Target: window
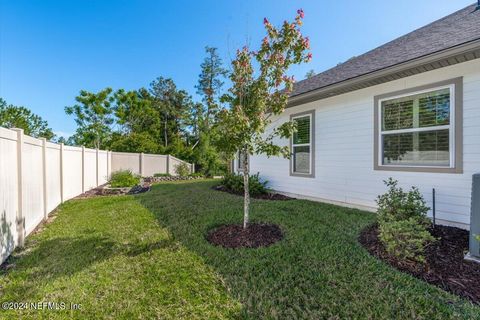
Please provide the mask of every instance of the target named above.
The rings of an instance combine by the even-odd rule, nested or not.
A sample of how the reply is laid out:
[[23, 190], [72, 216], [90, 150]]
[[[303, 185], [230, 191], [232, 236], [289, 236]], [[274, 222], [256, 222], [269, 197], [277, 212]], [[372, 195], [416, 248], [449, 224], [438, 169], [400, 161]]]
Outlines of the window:
[[384, 97], [376, 98], [376, 107], [377, 121], [376, 128], [377, 134], [375, 142], [377, 152], [376, 169], [390, 169], [394, 170], [398, 168], [409, 169], [415, 168], [420, 169], [415, 171], [429, 171], [429, 169], [439, 169], [450, 173], [461, 166], [456, 156], [456, 149], [461, 148], [457, 135], [461, 136], [461, 130], [458, 134], [456, 116], [461, 114], [455, 110], [461, 107], [456, 96], [459, 90], [458, 80], [435, 86], [413, 90], [399, 94], [394, 94]]
[[297, 123], [297, 130], [294, 134], [291, 140], [291, 175], [309, 177], [314, 177], [313, 167], [314, 169], [313, 156], [314, 152], [313, 148], [314, 134], [314, 112], [312, 111], [291, 116], [291, 120]]
[[244, 161], [245, 153], [240, 151], [239, 150], [237, 157], [237, 167], [238, 171], [243, 171], [244, 169]]

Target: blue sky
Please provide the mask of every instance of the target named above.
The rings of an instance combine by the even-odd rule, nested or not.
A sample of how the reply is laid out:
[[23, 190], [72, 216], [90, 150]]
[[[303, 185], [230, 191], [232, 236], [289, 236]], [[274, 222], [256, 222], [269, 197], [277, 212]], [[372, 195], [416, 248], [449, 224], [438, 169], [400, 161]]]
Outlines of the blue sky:
[[74, 103], [74, 98], [81, 89], [97, 91], [106, 87], [132, 89], [148, 86], [156, 76], [172, 77], [179, 87], [188, 91], [198, 100], [194, 87], [197, 81], [205, 45], [217, 47], [226, 64], [237, 49], [248, 42], [254, 49], [263, 37], [263, 17], [268, 17], [271, 22], [277, 24], [293, 18], [298, 8], [303, 8], [305, 15], [303, 33], [310, 38], [313, 56], [312, 63], [291, 69], [297, 79], [302, 79], [308, 70], [322, 71], [466, 6], [474, 0], [416, 0], [388, 1], [383, 0], [305, 1], [280, 0], [270, 1], [206, 1], [104, 0], [100, 1], [0, 0], [0, 96], [12, 104], [26, 106], [44, 118], [57, 133], [70, 134], [76, 129], [73, 119], [64, 113], [64, 107]]

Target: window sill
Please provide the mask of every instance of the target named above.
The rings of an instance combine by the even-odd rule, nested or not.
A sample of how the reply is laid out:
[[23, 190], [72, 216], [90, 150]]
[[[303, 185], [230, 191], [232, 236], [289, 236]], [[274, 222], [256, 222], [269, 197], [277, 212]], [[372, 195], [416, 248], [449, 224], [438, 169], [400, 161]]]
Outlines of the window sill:
[[315, 177], [314, 173], [304, 174], [300, 173], [290, 172], [290, 176], [296, 177], [311, 178], [315, 178]]
[[444, 173], [457, 174], [461, 174], [463, 173], [463, 169], [458, 167], [454, 168], [430, 167], [424, 167], [416, 166], [418, 167], [412, 166], [413, 167], [397, 166], [386, 166], [382, 165], [382, 166], [375, 165], [374, 168], [375, 171], [388, 171], [409, 172], [413, 172], [436, 173]]

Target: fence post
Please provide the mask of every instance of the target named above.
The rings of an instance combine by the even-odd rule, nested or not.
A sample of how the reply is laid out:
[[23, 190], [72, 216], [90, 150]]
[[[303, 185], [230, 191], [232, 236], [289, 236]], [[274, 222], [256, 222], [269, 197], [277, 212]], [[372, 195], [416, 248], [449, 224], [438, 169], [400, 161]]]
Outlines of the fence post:
[[25, 218], [23, 214], [23, 185], [22, 181], [23, 173], [23, 156], [22, 156], [24, 136], [24, 130], [17, 128], [12, 129], [17, 132], [17, 164], [18, 196], [18, 207], [16, 220], [17, 238], [17, 243], [19, 247], [23, 247], [25, 239]]
[[83, 194], [86, 190], [85, 189], [85, 147], [83, 146], [81, 147], [82, 159], [82, 192]]
[[[64, 173], [63, 175], [64, 169], [64, 143], [60, 143], [60, 191], [61, 203], [64, 203]], [[83, 169], [82, 172], [83, 174]]]
[[106, 180], [108, 181], [110, 178], [110, 167], [111, 155], [110, 151], [107, 150], [107, 175]]
[[48, 201], [47, 188], [47, 173], [46, 152], [46, 142], [47, 144], [46, 138], [41, 138], [42, 142], [42, 163], [43, 163], [42, 167], [43, 171], [43, 194], [44, 214], [44, 220], [47, 220], [48, 216], [47, 201]]
[[98, 188], [99, 184], [99, 150], [100, 149], [96, 148], [96, 185]]
[[112, 160], [112, 152], [107, 150], [107, 181], [111, 180], [110, 179], [110, 171], [112, 170], [111, 166]]
[[167, 160], [166, 168], [167, 170], [166, 169], [167, 172], [165, 173], [170, 174], [170, 155], [167, 155]]
[[144, 177], [144, 153], [142, 153], [144, 152], [140, 153], [140, 166], [139, 164], [140, 170], [140, 176], [143, 177]]

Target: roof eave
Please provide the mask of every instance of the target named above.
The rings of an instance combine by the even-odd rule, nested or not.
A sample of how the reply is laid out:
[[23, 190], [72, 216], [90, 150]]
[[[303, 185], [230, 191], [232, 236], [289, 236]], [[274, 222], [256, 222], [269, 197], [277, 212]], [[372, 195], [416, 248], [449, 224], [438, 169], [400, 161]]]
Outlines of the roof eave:
[[327, 98], [391, 81], [436, 69], [480, 58], [480, 39], [476, 39], [450, 48], [414, 59], [372, 72], [304, 93], [289, 98], [288, 107], [293, 107], [310, 102]]

